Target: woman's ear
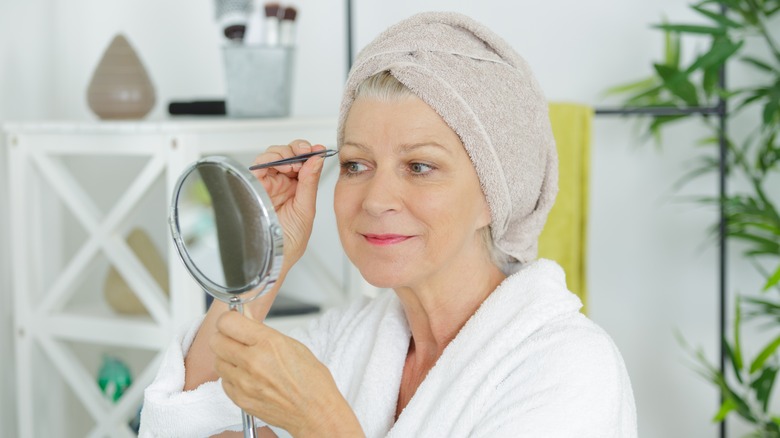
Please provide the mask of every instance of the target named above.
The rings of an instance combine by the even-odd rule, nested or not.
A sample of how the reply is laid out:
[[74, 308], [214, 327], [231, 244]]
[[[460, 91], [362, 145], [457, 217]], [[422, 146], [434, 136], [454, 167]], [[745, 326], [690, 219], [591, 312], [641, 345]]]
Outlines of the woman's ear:
[[486, 199], [483, 195], [480, 202], [480, 213], [478, 218], [477, 229], [482, 228], [487, 226], [491, 224], [492, 218], [490, 209]]

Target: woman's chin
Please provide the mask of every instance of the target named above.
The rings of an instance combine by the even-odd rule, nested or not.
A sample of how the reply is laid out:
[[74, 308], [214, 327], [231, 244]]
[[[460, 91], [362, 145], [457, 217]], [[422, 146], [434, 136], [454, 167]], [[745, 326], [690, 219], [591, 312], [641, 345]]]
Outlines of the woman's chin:
[[375, 287], [382, 288], [394, 289], [403, 283], [402, 278], [397, 269], [391, 269], [379, 270], [374, 267], [357, 267], [366, 282]]
[[361, 274], [366, 281], [366, 282], [375, 287], [379, 288], [383, 288], [392, 289], [396, 288], [398, 284], [397, 279], [389, 277], [385, 275], [367, 275], [361, 271]]

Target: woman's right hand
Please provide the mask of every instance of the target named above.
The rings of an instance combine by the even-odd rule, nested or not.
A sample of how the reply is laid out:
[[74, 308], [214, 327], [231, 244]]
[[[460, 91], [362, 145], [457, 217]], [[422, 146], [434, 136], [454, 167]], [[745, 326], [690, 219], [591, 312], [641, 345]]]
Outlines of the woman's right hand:
[[[264, 295], [250, 302], [245, 306], [244, 311], [258, 321], [264, 320], [281, 285], [289, 270], [303, 255], [311, 233], [315, 214], [317, 188], [322, 168], [323, 160], [322, 156], [315, 156], [302, 163], [297, 163], [252, 171], [263, 185], [271, 200], [284, 231], [284, 261], [275, 286]], [[218, 376], [214, 368], [215, 355], [209, 346], [210, 339], [217, 333], [216, 322], [221, 315], [228, 311], [228, 304], [215, 299], [185, 357], [185, 390], [195, 389], [204, 382], [217, 380]], [[322, 145], [313, 146], [305, 140], [296, 140], [285, 146], [272, 146], [256, 158], [255, 163], [264, 163], [324, 149]]]
[[[283, 276], [300, 258], [304, 252], [311, 234], [316, 207], [316, 196], [324, 158], [315, 156], [302, 163], [287, 164], [253, 171], [253, 173], [263, 185], [270, 198], [284, 231], [284, 260], [282, 270]], [[311, 145], [307, 140], [295, 140], [284, 146], [272, 146], [255, 158], [255, 165], [326, 149], [321, 145]]]

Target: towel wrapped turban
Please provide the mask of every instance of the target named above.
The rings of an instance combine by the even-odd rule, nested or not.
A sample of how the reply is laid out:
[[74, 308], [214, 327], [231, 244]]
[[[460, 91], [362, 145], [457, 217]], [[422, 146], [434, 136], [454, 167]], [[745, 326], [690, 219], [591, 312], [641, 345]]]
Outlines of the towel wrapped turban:
[[415, 15], [387, 29], [359, 53], [348, 78], [340, 111], [338, 145], [342, 145], [344, 139], [343, 126], [354, 99], [355, 90], [362, 81], [375, 74], [387, 71], [436, 111], [460, 138], [475, 168], [491, 212], [491, 233], [496, 248], [508, 255], [513, 263], [503, 269], [509, 273], [537, 257], [537, 241], [556, 196], [558, 172], [557, 154], [548, 116], [548, 104], [527, 63], [500, 37], [476, 21], [456, 13], [430, 12]]

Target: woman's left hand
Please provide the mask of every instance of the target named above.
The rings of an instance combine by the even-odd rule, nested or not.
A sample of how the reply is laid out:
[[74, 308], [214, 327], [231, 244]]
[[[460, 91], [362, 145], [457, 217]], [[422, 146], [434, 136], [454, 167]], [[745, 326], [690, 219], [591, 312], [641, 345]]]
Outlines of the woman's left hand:
[[244, 410], [271, 425], [283, 428], [295, 436], [363, 436], [358, 420], [339, 391], [329, 370], [302, 344], [261, 323], [235, 312], [225, 312], [217, 322], [218, 333], [211, 338], [211, 347], [216, 355], [215, 369], [222, 380], [222, 385], [228, 397]]

